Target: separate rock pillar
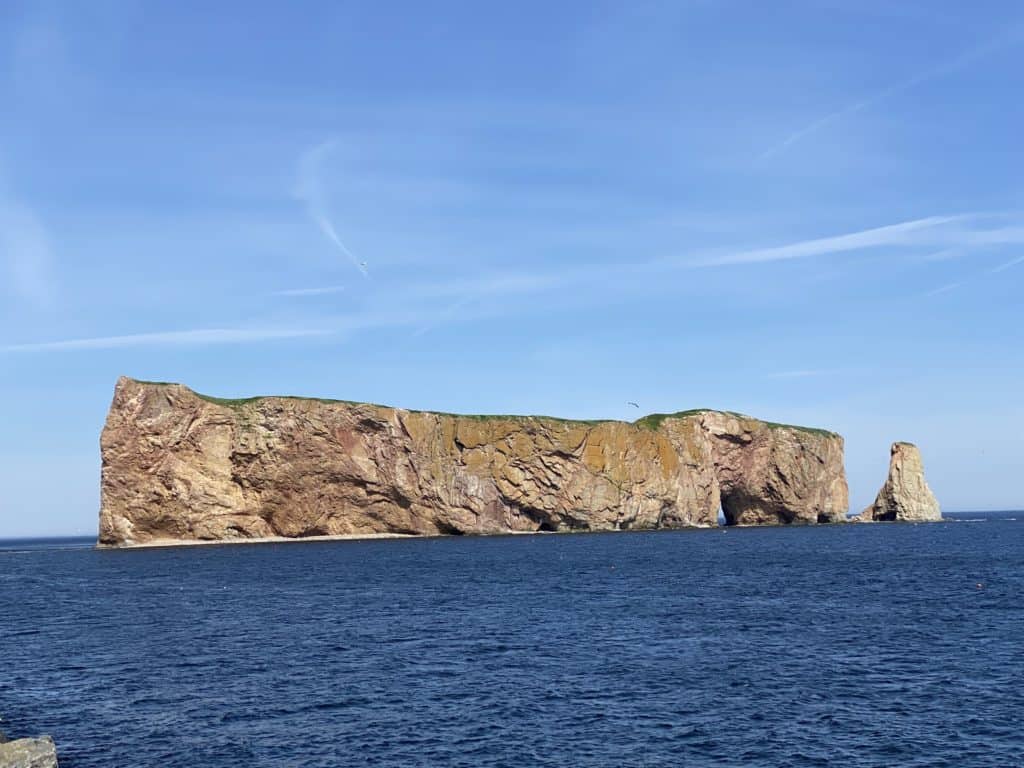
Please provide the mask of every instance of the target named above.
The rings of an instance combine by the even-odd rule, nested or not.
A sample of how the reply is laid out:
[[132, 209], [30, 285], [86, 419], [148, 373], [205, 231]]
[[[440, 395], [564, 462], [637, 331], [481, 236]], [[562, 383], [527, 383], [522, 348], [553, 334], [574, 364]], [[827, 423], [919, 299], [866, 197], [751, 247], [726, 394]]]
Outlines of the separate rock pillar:
[[942, 518], [939, 504], [925, 480], [922, 460], [918, 448], [911, 443], [897, 442], [892, 445], [888, 477], [872, 505], [861, 512], [857, 519], [862, 522], [885, 521], [938, 521]]

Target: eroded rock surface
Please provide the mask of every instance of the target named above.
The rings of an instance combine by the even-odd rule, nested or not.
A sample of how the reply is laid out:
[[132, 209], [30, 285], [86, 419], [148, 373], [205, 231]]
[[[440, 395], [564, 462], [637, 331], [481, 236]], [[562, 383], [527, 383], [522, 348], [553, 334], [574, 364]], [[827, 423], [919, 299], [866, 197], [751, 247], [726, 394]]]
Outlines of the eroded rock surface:
[[58, 762], [55, 744], [49, 736], [40, 738], [20, 739], [0, 743], [0, 768], [58, 768]]
[[919, 449], [911, 443], [897, 442], [892, 445], [888, 476], [874, 503], [859, 514], [858, 520], [867, 522], [878, 521], [937, 521], [942, 519], [939, 504], [925, 480], [923, 464]]
[[766, 423], [736, 414], [706, 411], [647, 417], [634, 423], [568, 421], [545, 417], [463, 416], [411, 411], [367, 404], [275, 397], [225, 401], [200, 396], [183, 385], [147, 383], [120, 378], [101, 441], [103, 466], [100, 541], [108, 546], [169, 540], [206, 540], [358, 534], [488, 534], [544, 531], [650, 529], [715, 525], [720, 506], [729, 524], [777, 524], [844, 521], [848, 503], [841, 437], [829, 432]]

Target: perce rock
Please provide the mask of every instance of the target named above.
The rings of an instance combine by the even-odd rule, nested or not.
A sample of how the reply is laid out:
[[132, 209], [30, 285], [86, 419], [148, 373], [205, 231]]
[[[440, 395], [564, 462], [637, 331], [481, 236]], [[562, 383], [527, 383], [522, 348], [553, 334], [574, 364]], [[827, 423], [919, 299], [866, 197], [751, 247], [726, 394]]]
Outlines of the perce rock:
[[888, 476], [874, 503], [860, 513], [857, 519], [864, 522], [885, 521], [938, 521], [942, 519], [939, 504], [925, 480], [922, 460], [918, 448], [911, 443], [897, 442], [892, 445]]
[[102, 502], [99, 543], [111, 546], [287, 537], [390, 534], [419, 535], [676, 528], [716, 525], [720, 508], [730, 525], [843, 522], [849, 505], [841, 436], [825, 431], [767, 423], [737, 414], [704, 410], [646, 417], [634, 423], [509, 416], [459, 416], [337, 401], [276, 397], [226, 401], [202, 396], [179, 384], [147, 383], [121, 377], [102, 436]]

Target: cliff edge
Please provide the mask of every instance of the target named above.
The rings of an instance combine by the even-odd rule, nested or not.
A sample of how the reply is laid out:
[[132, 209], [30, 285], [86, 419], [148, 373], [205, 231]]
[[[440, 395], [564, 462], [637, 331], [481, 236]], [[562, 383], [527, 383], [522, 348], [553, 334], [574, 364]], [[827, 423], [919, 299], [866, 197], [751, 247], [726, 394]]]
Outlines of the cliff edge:
[[844, 521], [848, 505], [842, 438], [831, 432], [764, 422], [738, 414], [705, 410], [649, 416], [635, 422], [566, 420], [528, 416], [465, 416], [414, 411], [361, 403], [280, 397], [225, 400], [202, 396], [179, 384], [148, 383], [121, 377], [102, 435], [102, 502], [99, 531], [100, 544], [111, 545], [329, 535], [411, 534], [416, 535], [679, 528], [716, 525], [720, 507], [729, 525], [806, 524]]

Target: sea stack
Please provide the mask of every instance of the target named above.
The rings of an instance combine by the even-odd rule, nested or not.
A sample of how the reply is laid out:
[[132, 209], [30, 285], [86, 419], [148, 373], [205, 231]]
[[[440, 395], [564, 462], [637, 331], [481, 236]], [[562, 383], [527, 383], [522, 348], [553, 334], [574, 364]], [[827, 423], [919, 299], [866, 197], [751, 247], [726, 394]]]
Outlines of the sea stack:
[[864, 522], [881, 521], [938, 521], [942, 519], [939, 504], [925, 480], [923, 464], [919, 449], [913, 443], [897, 442], [892, 445], [888, 476], [874, 503], [860, 513], [857, 519]]
[[102, 436], [102, 501], [99, 543], [109, 546], [323, 536], [475, 534], [715, 527], [720, 509], [729, 525], [813, 524], [845, 521], [848, 503], [841, 436], [824, 430], [769, 423], [739, 414], [706, 410], [650, 415], [634, 422], [569, 420], [534, 416], [468, 416], [407, 410], [363, 403], [288, 397], [267, 397], [227, 400], [203, 396], [179, 384], [149, 383], [120, 378]]

